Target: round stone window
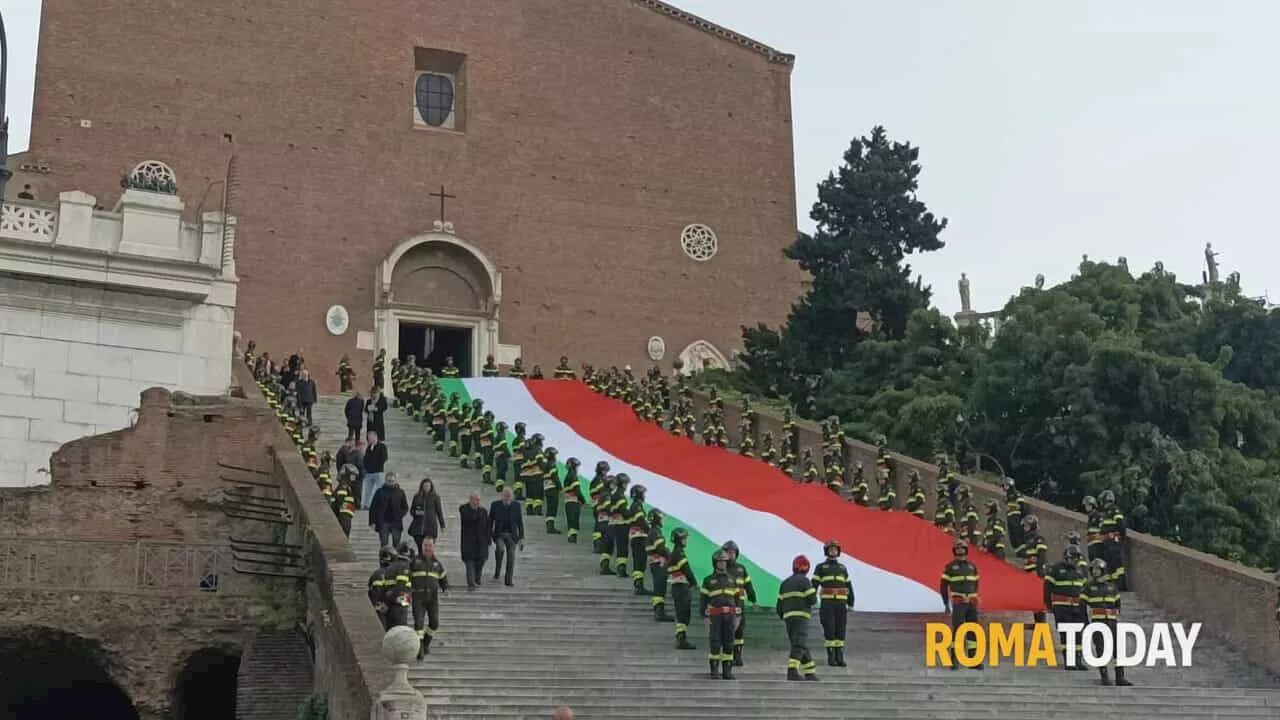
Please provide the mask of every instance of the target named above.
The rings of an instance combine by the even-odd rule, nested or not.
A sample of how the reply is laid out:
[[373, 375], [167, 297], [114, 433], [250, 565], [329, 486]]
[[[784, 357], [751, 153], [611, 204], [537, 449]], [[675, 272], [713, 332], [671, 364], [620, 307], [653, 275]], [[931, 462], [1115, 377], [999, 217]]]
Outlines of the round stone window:
[[683, 229], [681, 236], [681, 246], [686, 255], [695, 261], [704, 262], [713, 258], [718, 250], [718, 242], [717, 237], [713, 230], [706, 225], [698, 224], [690, 224]]

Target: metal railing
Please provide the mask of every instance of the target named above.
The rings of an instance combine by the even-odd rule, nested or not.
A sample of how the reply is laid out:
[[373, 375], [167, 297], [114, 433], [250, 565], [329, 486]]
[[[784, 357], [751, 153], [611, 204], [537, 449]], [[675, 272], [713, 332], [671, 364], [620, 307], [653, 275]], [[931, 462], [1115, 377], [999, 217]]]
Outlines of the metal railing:
[[233, 576], [231, 553], [226, 546], [181, 544], [141, 541], [41, 540], [37, 538], [0, 539], [0, 589], [105, 591], [170, 593], [177, 592], [207, 593], [218, 591], [224, 580]]

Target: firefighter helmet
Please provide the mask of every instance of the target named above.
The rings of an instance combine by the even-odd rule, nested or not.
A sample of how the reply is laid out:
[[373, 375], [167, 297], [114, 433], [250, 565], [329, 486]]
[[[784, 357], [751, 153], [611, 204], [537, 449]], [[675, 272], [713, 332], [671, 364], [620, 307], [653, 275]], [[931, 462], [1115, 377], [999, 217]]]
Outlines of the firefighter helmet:
[[964, 539], [957, 538], [953, 544], [953, 554], [957, 555], [968, 554], [968, 544]]
[[1029, 514], [1022, 518], [1021, 524], [1025, 529], [1034, 530], [1038, 529], [1039, 521], [1037, 516], [1033, 514]]
[[673, 530], [672, 537], [673, 542], [677, 544], [682, 544], [688, 540], [688, 532], [686, 528], [681, 527]]
[[798, 555], [793, 559], [792, 568], [793, 573], [807, 574], [810, 570], [810, 562], [806, 556], [802, 555]]
[[1089, 571], [1091, 575], [1100, 575], [1106, 572], [1107, 564], [1102, 558], [1097, 558], [1089, 562]]
[[549, 447], [544, 450], [545, 454], [554, 458], [558, 453], [557, 449], [554, 447]]
[[740, 550], [738, 546], [734, 541], [731, 540], [724, 543], [721, 548], [721, 552], [729, 553], [740, 554]]
[[630, 488], [630, 496], [634, 499], [640, 499], [644, 497], [647, 491], [646, 486], [638, 484]]
[[1099, 497], [1101, 503], [1105, 506], [1113, 504], [1115, 501], [1115, 496], [1113, 491], [1109, 490], [1104, 490]]
[[604, 461], [598, 461], [595, 467], [595, 471], [598, 473], [602, 473], [606, 474], [610, 471], [610, 466], [608, 462]]
[[1085, 496], [1083, 499], [1083, 506], [1087, 511], [1091, 511], [1096, 508], [1097, 504], [1096, 498], [1092, 496]]
[[824, 545], [824, 555], [831, 558], [831, 551], [833, 548], [836, 552], [836, 557], [839, 557], [842, 552], [842, 549], [839, 541], [833, 539], [828, 541]]
[[1064, 556], [1069, 561], [1077, 560], [1083, 557], [1083, 553], [1078, 545], [1072, 544], [1066, 547]]
[[722, 563], [728, 564], [729, 560], [728, 554], [722, 550], [713, 553], [713, 565], [719, 566]]
[[526, 431], [526, 426], [524, 422], [517, 422], [514, 427], [514, 432], [522, 436]]
[[1079, 545], [1082, 539], [1080, 533], [1077, 531], [1073, 530], [1068, 532], [1066, 538], [1069, 545]]
[[661, 525], [663, 521], [664, 516], [661, 510], [654, 508], [649, 511], [648, 516], [649, 523], [652, 525]]
[[580, 467], [581, 463], [579, 459], [575, 457], [570, 457], [566, 462], [567, 466], [575, 468]]
[[989, 515], [994, 515], [998, 514], [999, 509], [999, 505], [997, 501], [993, 500], [989, 500], [986, 504], [986, 510]]
[[630, 480], [629, 476], [625, 473], [620, 473], [615, 476], [615, 482], [620, 485], [624, 485], [629, 484]]

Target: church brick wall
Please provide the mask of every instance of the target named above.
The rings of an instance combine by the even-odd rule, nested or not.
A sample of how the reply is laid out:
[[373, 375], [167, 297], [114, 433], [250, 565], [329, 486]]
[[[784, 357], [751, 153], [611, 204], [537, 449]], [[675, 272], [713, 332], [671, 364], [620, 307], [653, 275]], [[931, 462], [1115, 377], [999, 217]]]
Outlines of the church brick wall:
[[[229, 156], [238, 158], [238, 192], [230, 211], [240, 217], [237, 263], [241, 297], [238, 329], [275, 355], [302, 346], [324, 389], [334, 389], [337, 358], [348, 352], [366, 381], [372, 353], [356, 350], [356, 331], [373, 330], [374, 269], [397, 244], [430, 229], [439, 207], [429, 194], [445, 184], [452, 195], [445, 218], [499, 266], [504, 277], [499, 343], [522, 346], [528, 364], [553, 365], [560, 354], [599, 364], [643, 363], [647, 337], [662, 336], [672, 357], [693, 340], [708, 339], [726, 355], [739, 344], [739, 325], [779, 320], [800, 290], [800, 272], [780, 255], [796, 231], [789, 66], [628, 0], [420, 0], [367, 4], [322, 0], [307, 4], [212, 2], [173, 8], [141, 0], [48, 0], [44, 4], [30, 158], [50, 169], [38, 178], [39, 198], [67, 188], [85, 189], [110, 205], [121, 175], [143, 158], [167, 161], [178, 173], [179, 191], [194, 199], [225, 176]], [[413, 127], [414, 48], [437, 48], [465, 55], [465, 133]], [[680, 250], [680, 231], [691, 223], [707, 224], [717, 232], [720, 252], [709, 262], [694, 262]], [[336, 338], [325, 330], [325, 311], [336, 303], [350, 310], [350, 330]]]

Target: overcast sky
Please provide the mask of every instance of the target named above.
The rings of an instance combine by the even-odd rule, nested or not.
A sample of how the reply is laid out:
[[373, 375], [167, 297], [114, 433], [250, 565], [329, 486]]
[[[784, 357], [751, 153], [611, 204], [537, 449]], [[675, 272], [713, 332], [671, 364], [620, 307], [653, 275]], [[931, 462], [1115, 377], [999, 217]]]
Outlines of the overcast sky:
[[[960, 271], [969, 273], [975, 310], [996, 309], [1040, 272], [1052, 283], [1069, 277], [1084, 254], [1111, 262], [1123, 254], [1136, 272], [1159, 260], [1185, 279], [1200, 277], [1207, 240], [1219, 251], [1223, 275], [1239, 269], [1247, 292], [1280, 301], [1280, 235], [1269, 200], [1280, 159], [1280, 107], [1274, 78], [1280, 51], [1272, 36], [1280, 23], [1280, 3], [1273, 0], [1079, 0], [1065, 3], [1000, 0], [675, 0], [682, 8], [798, 56], [792, 82], [800, 225], [807, 230], [816, 184], [835, 166], [851, 138], [883, 123], [893, 138], [922, 147], [922, 198], [935, 213], [948, 217], [947, 248], [914, 263], [934, 288], [937, 303], [949, 313], [960, 309], [956, 285]], [[38, 0], [0, 0], [10, 39], [11, 152], [27, 146], [38, 22]]]

